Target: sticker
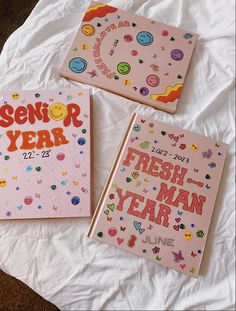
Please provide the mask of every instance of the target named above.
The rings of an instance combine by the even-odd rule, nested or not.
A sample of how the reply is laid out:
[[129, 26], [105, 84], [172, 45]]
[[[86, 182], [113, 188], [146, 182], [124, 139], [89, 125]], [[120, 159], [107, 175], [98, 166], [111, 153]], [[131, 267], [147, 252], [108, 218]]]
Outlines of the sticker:
[[171, 51], [171, 58], [176, 61], [181, 61], [183, 59], [184, 55], [183, 51], [179, 49], [175, 49]]
[[128, 239], [128, 244], [127, 245], [132, 248], [133, 247], [135, 246], [135, 241], [136, 243], [137, 237], [135, 235], [131, 235], [129, 241]]
[[150, 93], [149, 92], [148, 88], [144, 87], [141, 87], [140, 90], [140, 94], [144, 96], [146, 96]]
[[182, 251], [181, 250], [177, 253], [172, 251], [172, 253], [174, 256], [174, 261], [178, 263], [179, 262], [183, 261], [184, 259], [183, 254], [182, 256]]
[[89, 24], [86, 24], [82, 26], [81, 29], [82, 33], [86, 36], [93, 36], [95, 33], [95, 28], [94, 26]]
[[117, 66], [117, 70], [120, 74], [127, 75], [131, 70], [131, 66], [126, 62], [120, 62]]
[[196, 151], [198, 150], [198, 145], [196, 144], [191, 144], [190, 147], [191, 150], [195, 152]]
[[103, 232], [99, 232], [98, 234], [97, 232], [97, 236], [101, 238], [103, 237]]
[[87, 67], [87, 61], [85, 59], [78, 57], [71, 59], [69, 63], [69, 66], [70, 70], [76, 73], [81, 73], [85, 71]]
[[192, 232], [188, 231], [187, 230], [184, 234], [184, 236], [185, 240], [190, 241], [193, 239], [193, 235]]
[[152, 34], [150, 32], [144, 31], [140, 31], [142, 32], [139, 32], [136, 38], [138, 43], [143, 46], [148, 46], [152, 44], [154, 39]]
[[131, 55], [133, 56], [137, 56], [138, 55], [138, 51], [136, 50], [131, 50]]
[[71, 203], [74, 205], [78, 205], [80, 202], [80, 198], [78, 196], [74, 196], [73, 198], [72, 196]]
[[25, 196], [24, 203], [27, 205], [31, 205], [33, 202], [33, 198], [31, 196], [27, 196], [26, 198]]
[[211, 158], [211, 157], [213, 153], [211, 149], [206, 150], [208, 151], [202, 152], [202, 156], [203, 158], [207, 158], [207, 159]]
[[155, 87], [159, 85], [160, 81], [159, 77], [153, 74], [151, 75], [149, 75], [146, 80], [147, 84], [152, 87]]
[[124, 239], [119, 237], [117, 237], [117, 241], [118, 245], [122, 244], [124, 241]]
[[196, 232], [196, 236], [199, 238], [203, 238], [204, 237], [204, 233], [203, 230], [199, 230]]
[[140, 235], [141, 234], [145, 232], [145, 229], [143, 228], [141, 228], [142, 223], [137, 221], [134, 221], [133, 223], [134, 227], [138, 232], [139, 230]]
[[67, 107], [63, 104], [58, 102], [53, 104], [49, 107], [48, 113], [51, 118], [56, 121], [59, 121], [65, 119], [68, 113]]
[[7, 186], [7, 180], [5, 179], [0, 179], [0, 187], [3, 188]]
[[194, 36], [193, 35], [189, 33], [185, 33], [183, 37], [185, 39], [190, 39]]
[[139, 124], [135, 124], [133, 127], [133, 130], [137, 132], [141, 130], [141, 126]]
[[110, 227], [108, 230], [108, 232], [109, 236], [114, 237], [117, 235], [117, 229], [114, 227]]
[[20, 94], [18, 93], [13, 93], [11, 96], [12, 99], [14, 100], [18, 100], [20, 98]]
[[164, 30], [161, 32], [162, 36], [166, 36], [165, 37], [169, 35], [167, 34], [169, 34], [167, 30]]
[[124, 41], [128, 43], [132, 42], [133, 40], [133, 36], [129, 34], [126, 34], [124, 37]]

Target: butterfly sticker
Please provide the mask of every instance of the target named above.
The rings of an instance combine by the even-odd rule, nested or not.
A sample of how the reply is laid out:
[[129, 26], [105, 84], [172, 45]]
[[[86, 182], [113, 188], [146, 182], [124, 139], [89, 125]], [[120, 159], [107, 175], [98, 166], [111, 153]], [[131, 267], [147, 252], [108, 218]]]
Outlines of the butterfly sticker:
[[112, 221], [112, 217], [108, 217], [107, 215], [107, 221], [111, 222]]
[[158, 262], [162, 260], [162, 258], [157, 255], [156, 258], [156, 259]]
[[141, 119], [141, 122], [144, 124], [146, 121], [147, 120]]
[[184, 212], [178, 211], [177, 214], [181, 216], [183, 213]]
[[23, 205], [18, 205], [17, 208], [19, 210], [23, 209]]
[[62, 171], [61, 174], [62, 176], [66, 176], [67, 175], [67, 171]]
[[87, 175], [87, 173], [82, 173], [82, 177], [86, 177]]
[[75, 164], [75, 168], [80, 168], [80, 164]]
[[88, 118], [89, 116], [89, 115], [85, 113], [84, 116], [84, 118]]
[[151, 224], [148, 226], [148, 230], [152, 230], [153, 226]]
[[126, 229], [126, 227], [124, 227], [120, 226], [120, 230], [123, 231], [127, 230]]
[[56, 211], [57, 211], [58, 207], [55, 205], [53, 205], [52, 209]]
[[208, 190], [211, 189], [211, 185], [210, 187], [207, 183], [205, 186]]
[[179, 262], [183, 261], [184, 259], [183, 254], [182, 256], [182, 251], [181, 250], [177, 253], [172, 251], [172, 253], [174, 256], [174, 261], [178, 263]]
[[79, 182], [77, 181], [73, 181], [73, 185], [75, 186], [79, 186]]
[[42, 184], [42, 178], [41, 180], [37, 180], [37, 184]]
[[35, 197], [38, 198], [42, 197], [41, 196], [41, 194], [39, 194], [35, 193]]
[[199, 169], [194, 168], [194, 172], [197, 172], [195, 173], [199, 172]]
[[12, 180], [17, 180], [18, 178], [18, 176], [12, 176]]
[[192, 251], [191, 254], [191, 255], [193, 258], [197, 256], [197, 254]]

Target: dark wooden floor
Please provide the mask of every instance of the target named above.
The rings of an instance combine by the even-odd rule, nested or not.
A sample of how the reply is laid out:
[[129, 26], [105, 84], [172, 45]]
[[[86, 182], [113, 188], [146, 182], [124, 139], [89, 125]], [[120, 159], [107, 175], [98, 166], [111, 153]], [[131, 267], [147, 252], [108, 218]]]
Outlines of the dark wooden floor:
[[10, 276], [6, 274], [0, 269], [0, 311], [42, 311], [40, 310], [47, 311], [60, 311], [56, 306], [45, 300], [31, 289], [23, 283], [15, 278]]
[[22, 25], [27, 17], [28, 17], [35, 5], [37, 4], [38, 0], [0, 0], [0, 53], [5, 42], [12, 32]]

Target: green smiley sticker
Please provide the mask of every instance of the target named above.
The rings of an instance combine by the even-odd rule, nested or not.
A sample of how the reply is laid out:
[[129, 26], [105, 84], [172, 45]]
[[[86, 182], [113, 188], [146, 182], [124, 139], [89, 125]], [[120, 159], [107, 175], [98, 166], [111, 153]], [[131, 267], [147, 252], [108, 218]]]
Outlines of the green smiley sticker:
[[131, 70], [131, 66], [126, 62], [120, 62], [117, 66], [117, 70], [120, 74], [127, 75]]

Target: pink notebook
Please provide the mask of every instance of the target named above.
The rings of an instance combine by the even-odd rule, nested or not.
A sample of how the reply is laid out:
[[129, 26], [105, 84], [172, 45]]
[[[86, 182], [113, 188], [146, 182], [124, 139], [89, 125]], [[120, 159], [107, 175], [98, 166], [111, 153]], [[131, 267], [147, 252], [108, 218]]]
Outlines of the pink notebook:
[[91, 216], [91, 158], [90, 99], [89, 92], [81, 89], [63, 89], [61, 90], [0, 91], [0, 219], [54, 218], [75, 217], [86, 217]]
[[137, 101], [171, 113], [175, 112], [178, 101], [181, 93], [196, 40], [196, 34], [136, 15], [130, 13], [105, 4], [92, 1], [85, 15], [60, 71], [61, 75], [67, 78], [99, 87]]
[[92, 238], [120, 248], [129, 252], [182, 272], [194, 277], [198, 276], [201, 262], [216, 198], [227, 150], [227, 145], [218, 141], [187, 131], [183, 129], [134, 114], [123, 139], [112, 169], [92, 220], [88, 235]]

